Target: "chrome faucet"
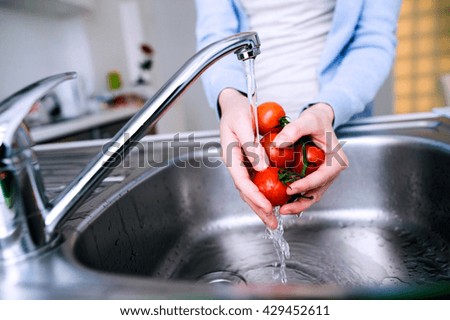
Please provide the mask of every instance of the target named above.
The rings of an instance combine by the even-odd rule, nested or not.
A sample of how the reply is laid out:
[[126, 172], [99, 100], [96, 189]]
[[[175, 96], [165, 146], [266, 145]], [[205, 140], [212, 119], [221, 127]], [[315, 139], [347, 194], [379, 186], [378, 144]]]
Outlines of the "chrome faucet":
[[198, 52], [182, 66], [179, 70], [124, 126], [86, 167], [56, 198], [50, 201], [46, 198], [38, 161], [32, 149], [33, 142], [23, 121], [35, 102], [53, 88], [64, 81], [76, 78], [76, 73], [65, 73], [45, 78], [21, 90], [0, 103], [0, 261], [12, 261], [35, 254], [45, 249], [57, 236], [57, 224], [80, 204], [118, 163], [133, 145], [145, 135], [147, 129], [155, 124], [176, 100], [200, 74], [218, 60], [234, 51], [239, 60], [254, 59], [259, 53], [260, 42], [255, 32], [243, 32], [213, 43]]

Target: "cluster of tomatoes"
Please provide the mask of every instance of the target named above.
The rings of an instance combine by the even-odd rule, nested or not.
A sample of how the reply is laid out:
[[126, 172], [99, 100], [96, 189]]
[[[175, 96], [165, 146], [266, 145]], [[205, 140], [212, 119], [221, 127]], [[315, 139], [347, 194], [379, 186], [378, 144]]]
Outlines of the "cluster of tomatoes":
[[289, 123], [284, 110], [280, 105], [274, 102], [265, 102], [258, 106], [257, 112], [258, 120], [258, 128], [262, 137], [260, 141], [268, 156], [270, 165], [267, 169], [254, 173], [252, 179], [253, 182], [271, 203], [274, 206], [280, 206], [286, 204], [292, 197], [286, 194], [287, 189], [291, 183], [308, 175], [318, 169], [325, 159], [325, 152], [314, 144], [309, 136], [300, 138], [297, 142], [292, 145], [284, 147], [275, 147], [273, 142], [278, 133]]

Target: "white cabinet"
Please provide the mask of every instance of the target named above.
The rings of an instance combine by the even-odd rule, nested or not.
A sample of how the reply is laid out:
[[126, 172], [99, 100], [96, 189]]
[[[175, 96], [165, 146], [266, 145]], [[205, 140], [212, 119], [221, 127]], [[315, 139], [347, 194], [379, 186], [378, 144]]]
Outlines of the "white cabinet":
[[95, 0], [0, 0], [0, 9], [3, 7], [13, 9], [30, 12], [31, 13], [38, 13], [58, 17], [65, 17], [72, 16], [88, 12], [93, 10], [95, 6]]

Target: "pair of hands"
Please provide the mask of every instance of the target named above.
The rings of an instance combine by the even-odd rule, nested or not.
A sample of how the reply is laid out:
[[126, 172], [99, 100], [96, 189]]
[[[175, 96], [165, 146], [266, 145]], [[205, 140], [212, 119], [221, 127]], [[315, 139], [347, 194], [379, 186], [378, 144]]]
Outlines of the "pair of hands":
[[[220, 132], [223, 157], [236, 186], [242, 198], [262, 220], [270, 228], [274, 230], [277, 226], [277, 221], [274, 215], [272, 206], [251, 180], [247, 168], [244, 164], [248, 159], [255, 170], [260, 171], [268, 167], [268, 158], [262, 146], [254, 143], [255, 136], [252, 115], [247, 98], [236, 90], [229, 88], [222, 91], [219, 97], [219, 103], [222, 114], [220, 125]], [[315, 143], [325, 151], [325, 163], [315, 172], [291, 184], [287, 191], [289, 195], [302, 193], [307, 196], [313, 196], [312, 200], [301, 198], [295, 202], [283, 205], [280, 209], [280, 214], [285, 215], [297, 214], [305, 210], [319, 200], [341, 171], [348, 167], [348, 160], [340, 145], [332, 126], [334, 115], [333, 109], [329, 105], [322, 103], [318, 103], [305, 110], [300, 116], [285, 127], [278, 135], [274, 143], [276, 147], [291, 145], [303, 136], [310, 135]]]

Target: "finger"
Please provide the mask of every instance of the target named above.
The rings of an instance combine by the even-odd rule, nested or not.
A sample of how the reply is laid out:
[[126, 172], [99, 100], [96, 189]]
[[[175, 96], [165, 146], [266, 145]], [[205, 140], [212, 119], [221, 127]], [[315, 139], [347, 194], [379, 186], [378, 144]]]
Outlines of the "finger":
[[253, 203], [252, 200], [247, 197], [243, 194], [241, 193], [242, 198], [251, 208], [260, 218], [266, 226], [273, 230], [277, 228], [278, 224], [277, 220], [275, 216], [272, 211], [271, 209], [270, 213], [268, 213], [263, 209]]
[[285, 215], [291, 215], [298, 214], [306, 210], [311, 207], [315, 203], [320, 201], [323, 195], [330, 186], [331, 186], [332, 182], [330, 182], [323, 186], [310, 191], [304, 194], [305, 197], [314, 197], [310, 199], [300, 197], [295, 201], [291, 203], [285, 205], [280, 208], [280, 214]]
[[251, 180], [247, 169], [243, 163], [244, 157], [235, 136], [224, 132], [222, 135], [222, 145], [227, 146], [221, 148], [227, 150], [223, 155], [227, 167], [234, 182], [236, 187], [240, 193], [241, 197], [261, 219], [269, 228], [274, 229], [277, 227], [277, 222], [276, 218], [272, 213], [272, 206]]
[[243, 147], [243, 149], [253, 168], [257, 171], [262, 171], [268, 167], [269, 165], [269, 159], [264, 149], [260, 143], [258, 141], [258, 143], [251, 145], [250, 144], [247, 148]]
[[238, 165], [239, 164], [243, 163], [244, 159], [240, 146], [240, 144], [237, 138], [229, 128], [223, 129], [221, 128], [220, 138], [221, 140], [221, 148], [222, 158], [224, 159], [225, 165], [229, 168], [233, 166], [235, 161]]
[[291, 184], [287, 191], [288, 194], [296, 194], [306, 192], [320, 187], [337, 178], [337, 177], [342, 171], [348, 167], [348, 159], [335, 135], [334, 134], [334, 139], [331, 139], [330, 145], [339, 147], [332, 147], [330, 152], [325, 154], [325, 162], [316, 171], [302, 179], [300, 179]]
[[321, 187], [336, 179], [341, 171], [340, 167], [321, 165], [318, 170], [303, 178], [293, 182], [287, 190], [287, 194], [291, 195], [304, 193]]
[[234, 127], [231, 131], [235, 136], [245, 154], [255, 170], [261, 171], [267, 168], [269, 161], [264, 149], [257, 138], [255, 138], [255, 133], [251, 125], [240, 125]]
[[235, 182], [235, 186], [239, 191], [242, 199], [244, 200], [269, 228], [274, 229], [277, 227], [277, 222], [276, 218], [273, 213], [273, 208], [270, 202], [264, 196], [259, 190], [255, 184], [249, 179], [248, 173], [246, 174], [240, 170], [236, 168], [230, 168], [230, 172]]
[[236, 187], [244, 198], [246, 202], [253, 205], [253, 207], [257, 207], [259, 212], [265, 213], [263, 214], [267, 216], [272, 215], [272, 209], [273, 209], [271, 204], [258, 189], [247, 177], [246, 179], [242, 178], [242, 179], [235, 182]]
[[277, 135], [273, 142], [276, 147], [286, 147], [295, 143], [299, 139], [303, 136], [309, 135], [316, 134], [317, 129], [317, 120], [313, 117], [307, 114], [302, 114], [301, 116], [290, 123], [283, 128], [281, 132]]

